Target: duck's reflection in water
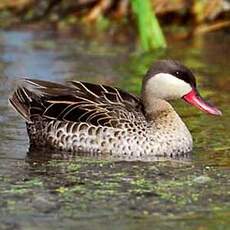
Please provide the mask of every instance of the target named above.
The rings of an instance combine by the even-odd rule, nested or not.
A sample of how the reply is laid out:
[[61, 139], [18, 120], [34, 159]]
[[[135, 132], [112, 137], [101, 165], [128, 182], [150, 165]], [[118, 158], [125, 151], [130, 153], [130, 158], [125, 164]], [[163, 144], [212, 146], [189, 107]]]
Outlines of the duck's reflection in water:
[[55, 150], [57, 149], [43, 148], [38, 148], [31, 146], [30, 146], [27, 153], [26, 161], [29, 162], [33, 163], [35, 162], [40, 163], [38, 162], [43, 163], [47, 162], [51, 160], [74, 160], [85, 161], [83, 160], [90, 161], [101, 161], [122, 162], [120, 161], [133, 162], [137, 161], [144, 162], [166, 162], [168, 161], [172, 163], [183, 163], [187, 164], [192, 162], [192, 153], [190, 152], [182, 154], [177, 154], [169, 156], [156, 155], [154, 156], [147, 156], [145, 155], [136, 157], [128, 155], [118, 155], [120, 154], [115, 155], [111, 155], [107, 153], [94, 154], [90, 153], [80, 152], [75, 153], [63, 151]]

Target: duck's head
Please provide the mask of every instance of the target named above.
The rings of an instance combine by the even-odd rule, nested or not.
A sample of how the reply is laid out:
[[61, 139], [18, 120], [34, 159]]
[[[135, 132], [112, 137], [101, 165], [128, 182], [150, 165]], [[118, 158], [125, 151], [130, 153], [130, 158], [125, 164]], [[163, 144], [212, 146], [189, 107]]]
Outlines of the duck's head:
[[220, 110], [206, 102], [200, 95], [197, 89], [196, 82], [195, 78], [192, 72], [186, 67], [177, 61], [169, 60], [159, 60], [152, 65], [148, 71], [143, 81], [142, 96], [145, 97], [147, 96], [149, 101], [152, 98], [157, 98], [162, 99], [168, 101], [176, 99], [181, 98], [190, 104], [207, 113], [213, 115], [220, 115], [222, 114]]

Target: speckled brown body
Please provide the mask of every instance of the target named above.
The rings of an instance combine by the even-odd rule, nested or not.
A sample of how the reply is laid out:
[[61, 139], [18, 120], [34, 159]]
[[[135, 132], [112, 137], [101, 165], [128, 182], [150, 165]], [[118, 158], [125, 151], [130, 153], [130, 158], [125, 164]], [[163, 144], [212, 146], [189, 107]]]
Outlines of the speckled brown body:
[[28, 124], [28, 132], [31, 144], [37, 146], [47, 146], [61, 150], [72, 152], [81, 152], [101, 154], [120, 155], [118, 156], [125, 155], [129, 158], [133, 157], [136, 159], [151, 156], [179, 156], [192, 150], [192, 137], [184, 124], [180, 118], [172, 108], [170, 108], [170, 112], [163, 112], [157, 116], [154, 120], [150, 121], [146, 120], [139, 120], [134, 127], [129, 124], [123, 124], [118, 128], [107, 127], [90, 125], [84, 122], [80, 123], [60, 121], [51, 121], [40, 119], [31, 124]]

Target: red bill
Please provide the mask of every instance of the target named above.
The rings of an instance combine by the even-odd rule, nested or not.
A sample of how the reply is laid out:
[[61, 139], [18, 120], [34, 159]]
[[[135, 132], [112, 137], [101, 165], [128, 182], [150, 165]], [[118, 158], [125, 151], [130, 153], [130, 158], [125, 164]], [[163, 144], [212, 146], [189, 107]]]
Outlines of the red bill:
[[182, 97], [185, 101], [194, 106], [202, 111], [203, 111], [209, 114], [218, 116], [223, 114], [222, 113], [219, 109], [218, 109], [212, 105], [204, 101], [205, 100], [201, 97], [196, 89], [192, 89], [189, 93]]

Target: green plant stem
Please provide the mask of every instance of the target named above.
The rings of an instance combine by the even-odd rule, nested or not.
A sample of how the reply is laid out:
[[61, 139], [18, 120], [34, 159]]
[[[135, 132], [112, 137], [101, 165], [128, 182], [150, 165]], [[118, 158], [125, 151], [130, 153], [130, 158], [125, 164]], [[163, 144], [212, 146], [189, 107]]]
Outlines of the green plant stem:
[[132, 0], [131, 2], [133, 11], [137, 18], [138, 27], [139, 31], [140, 39], [142, 48], [146, 51], [159, 48], [164, 48], [167, 46], [166, 43], [163, 33], [154, 12], [152, 8], [149, 0]]

